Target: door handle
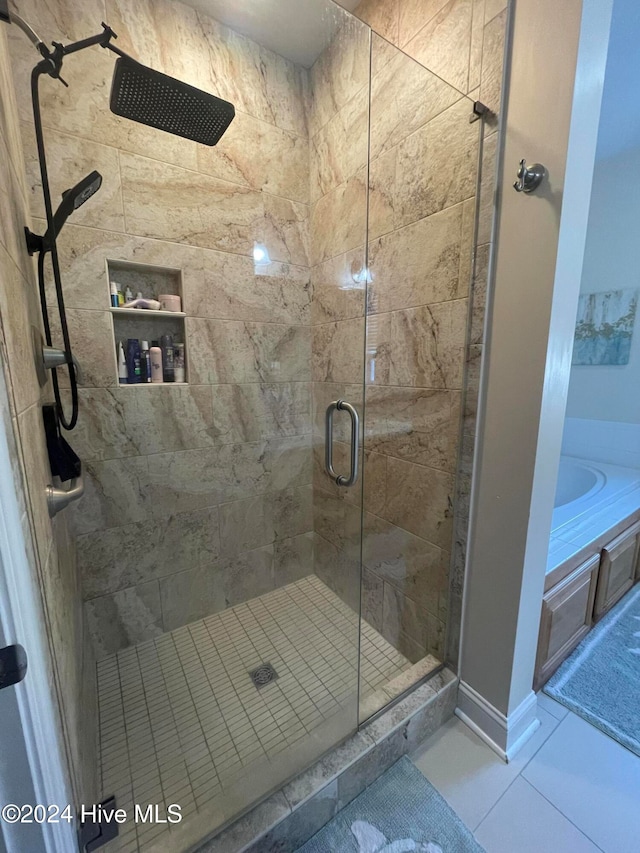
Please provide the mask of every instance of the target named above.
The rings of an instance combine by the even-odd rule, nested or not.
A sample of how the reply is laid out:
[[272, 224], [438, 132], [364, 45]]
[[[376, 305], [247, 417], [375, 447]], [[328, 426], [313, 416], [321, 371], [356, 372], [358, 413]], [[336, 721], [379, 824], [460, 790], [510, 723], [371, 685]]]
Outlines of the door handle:
[[[337, 400], [328, 405], [325, 416], [325, 467], [328, 474], [338, 486], [350, 487], [356, 482], [358, 475], [359, 445], [359, 417], [355, 408], [349, 403], [343, 400]], [[336, 410], [349, 412], [351, 422], [350, 463], [350, 472], [348, 476], [337, 474], [333, 467], [333, 415]]]

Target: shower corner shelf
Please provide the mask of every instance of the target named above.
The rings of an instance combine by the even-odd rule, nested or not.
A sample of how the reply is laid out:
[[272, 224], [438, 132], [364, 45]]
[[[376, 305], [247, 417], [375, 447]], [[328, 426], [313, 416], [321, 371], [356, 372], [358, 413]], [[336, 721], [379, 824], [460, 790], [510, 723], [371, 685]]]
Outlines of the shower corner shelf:
[[183, 318], [187, 316], [185, 312], [175, 312], [160, 310], [142, 309], [118, 307], [118, 308], [112, 306], [109, 310], [113, 315], [127, 315], [140, 317], [140, 319], [145, 318], [157, 318], [162, 317], [166, 319], [169, 318]]

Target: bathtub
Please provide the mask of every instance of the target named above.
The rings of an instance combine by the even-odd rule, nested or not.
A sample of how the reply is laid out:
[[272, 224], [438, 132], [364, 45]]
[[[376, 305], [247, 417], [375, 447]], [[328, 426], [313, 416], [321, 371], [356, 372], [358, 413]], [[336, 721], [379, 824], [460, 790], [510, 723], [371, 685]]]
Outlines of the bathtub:
[[[558, 535], [559, 528], [567, 529], [573, 522], [614, 502], [628, 493], [640, 488], [640, 470], [601, 463], [569, 456], [561, 456], [554, 506], [552, 529], [552, 535]], [[640, 507], [640, 493], [637, 503]]]

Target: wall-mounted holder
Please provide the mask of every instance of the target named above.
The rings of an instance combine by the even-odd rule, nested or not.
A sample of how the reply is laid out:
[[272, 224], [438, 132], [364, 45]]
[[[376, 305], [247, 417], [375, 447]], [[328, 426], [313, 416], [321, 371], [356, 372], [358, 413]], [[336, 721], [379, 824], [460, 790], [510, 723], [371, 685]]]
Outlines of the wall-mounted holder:
[[[35, 368], [40, 387], [44, 387], [47, 383], [48, 377], [47, 371], [66, 365], [68, 361], [66, 353], [62, 350], [46, 345], [41, 331], [36, 327], [32, 325], [32, 338]], [[76, 378], [78, 383], [82, 385], [83, 379], [82, 369], [79, 362], [73, 353], [71, 359], [75, 369]]]
[[50, 484], [46, 486], [46, 495], [48, 511], [50, 517], [54, 517], [57, 513], [64, 509], [71, 503], [81, 498], [84, 493], [84, 483], [83, 476], [81, 473], [80, 476], [70, 481], [70, 485], [68, 489], [57, 487]]
[[536, 163], [529, 167], [526, 166], [526, 160], [523, 158], [520, 162], [516, 180], [513, 185], [514, 189], [519, 193], [523, 192], [528, 194], [534, 192], [541, 184], [547, 174], [547, 170], [542, 164]]

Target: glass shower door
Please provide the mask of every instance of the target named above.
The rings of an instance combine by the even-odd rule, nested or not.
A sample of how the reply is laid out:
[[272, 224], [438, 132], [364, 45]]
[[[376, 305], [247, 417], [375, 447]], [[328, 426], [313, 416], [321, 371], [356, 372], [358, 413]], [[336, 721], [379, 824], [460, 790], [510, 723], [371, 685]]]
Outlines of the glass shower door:
[[363, 720], [438, 669], [445, 660], [456, 479], [461, 447], [461, 417], [467, 346], [468, 307], [475, 222], [475, 196], [480, 122], [471, 121], [474, 102], [454, 85], [374, 34], [372, 56], [368, 253], [367, 257], [366, 364], [364, 423], [364, 476], [360, 716]]

